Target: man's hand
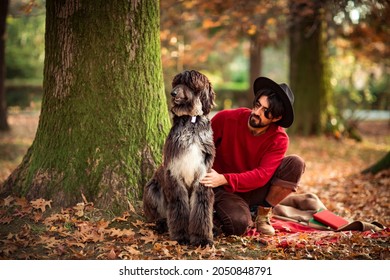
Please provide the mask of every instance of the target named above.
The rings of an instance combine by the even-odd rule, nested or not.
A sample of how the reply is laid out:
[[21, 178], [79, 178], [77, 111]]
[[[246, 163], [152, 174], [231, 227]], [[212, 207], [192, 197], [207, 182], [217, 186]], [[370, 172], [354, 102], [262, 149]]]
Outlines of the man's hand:
[[214, 188], [218, 187], [222, 185], [226, 185], [228, 183], [224, 175], [218, 173], [213, 169], [208, 173], [206, 174], [204, 178], [199, 182], [203, 184], [207, 187]]

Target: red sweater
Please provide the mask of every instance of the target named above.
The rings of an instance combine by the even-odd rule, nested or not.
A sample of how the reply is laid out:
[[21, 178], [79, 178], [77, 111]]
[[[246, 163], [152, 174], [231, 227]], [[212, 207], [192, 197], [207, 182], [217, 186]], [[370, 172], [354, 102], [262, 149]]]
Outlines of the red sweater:
[[272, 123], [265, 133], [258, 136], [253, 136], [248, 127], [248, 121], [251, 111], [249, 108], [238, 108], [240, 109], [226, 110], [221, 111], [214, 116], [211, 121], [216, 149], [216, 156], [213, 167], [218, 173], [223, 174], [229, 184], [224, 186], [227, 191], [234, 192], [247, 192], [263, 186], [269, 181], [280, 164], [287, 150], [289, 141], [288, 136], [283, 128]]

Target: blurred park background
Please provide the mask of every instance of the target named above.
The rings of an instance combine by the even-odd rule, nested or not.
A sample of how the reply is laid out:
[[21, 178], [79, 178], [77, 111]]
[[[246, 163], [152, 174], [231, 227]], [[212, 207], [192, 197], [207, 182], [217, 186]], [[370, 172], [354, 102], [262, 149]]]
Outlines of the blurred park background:
[[[217, 110], [252, 105], [252, 80], [261, 75], [291, 85], [296, 96], [296, 123], [288, 132], [292, 135], [327, 135], [337, 139], [352, 138], [357, 141], [362, 141], [361, 130], [363, 126], [374, 132], [380, 129], [382, 134], [388, 134], [390, 123], [390, 6], [388, 0], [351, 0], [347, 1], [287, 0], [266, 1], [262, 0], [237, 1], [233, 0], [211, 0], [184, 1], [162, 0], [160, 5], [161, 52], [165, 89], [168, 94], [173, 75], [185, 69], [196, 69], [207, 75], [212, 82], [217, 93]], [[33, 138], [40, 109], [43, 90], [43, 69], [45, 53], [45, 0], [10, 0], [5, 22], [5, 75], [3, 97], [6, 106], [2, 106], [6, 120], [2, 125], [3, 130], [10, 128], [31, 136], [25, 141], [20, 137], [22, 152]], [[22, 153], [14, 148], [3, 153], [2, 157], [14, 158], [13, 153]], [[388, 147], [388, 136], [383, 143]], [[3, 147], [6, 141], [3, 134]]]

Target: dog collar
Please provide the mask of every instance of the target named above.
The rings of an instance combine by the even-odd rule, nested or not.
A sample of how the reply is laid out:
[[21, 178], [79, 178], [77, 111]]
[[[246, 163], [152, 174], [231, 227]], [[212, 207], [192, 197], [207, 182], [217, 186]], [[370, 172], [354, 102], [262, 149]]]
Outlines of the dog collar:
[[191, 119], [191, 123], [195, 123], [197, 118], [197, 116], [192, 116]]

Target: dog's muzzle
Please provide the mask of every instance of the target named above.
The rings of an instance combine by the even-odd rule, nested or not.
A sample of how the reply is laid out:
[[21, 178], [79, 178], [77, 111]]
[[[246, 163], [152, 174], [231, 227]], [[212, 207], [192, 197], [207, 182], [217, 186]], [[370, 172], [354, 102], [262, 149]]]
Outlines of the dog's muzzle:
[[183, 98], [181, 98], [179, 92], [180, 94], [179, 89], [176, 89], [172, 90], [171, 94], [172, 98], [172, 102], [178, 105], [179, 105], [183, 103]]

